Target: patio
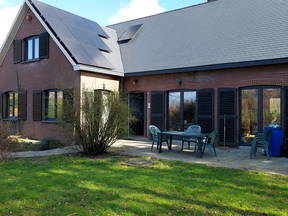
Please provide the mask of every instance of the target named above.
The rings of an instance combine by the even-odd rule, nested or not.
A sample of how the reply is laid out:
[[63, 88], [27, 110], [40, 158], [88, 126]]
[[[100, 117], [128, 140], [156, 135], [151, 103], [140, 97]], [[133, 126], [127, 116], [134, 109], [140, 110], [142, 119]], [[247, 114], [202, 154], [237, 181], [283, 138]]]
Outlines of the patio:
[[203, 158], [196, 157], [195, 153], [187, 150], [181, 151], [180, 142], [174, 141], [172, 151], [169, 152], [167, 146], [163, 144], [163, 151], [160, 155], [155, 147], [151, 153], [151, 144], [150, 140], [144, 139], [140, 139], [138, 140], [121, 140], [116, 143], [113, 148], [119, 150], [124, 154], [139, 156], [144, 156], [161, 159], [174, 160], [190, 163], [203, 164], [210, 166], [231, 168], [247, 170], [265, 172], [273, 174], [277, 174], [288, 175], [288, 158], [276, 158], [274, 157], [269, 160], [259, 152], [254, 160], [249, 160], [250, 147], [231, 148], [225, 149], [217, 147], [217, 157], [215, 157], [208, 151], [206, 151]]

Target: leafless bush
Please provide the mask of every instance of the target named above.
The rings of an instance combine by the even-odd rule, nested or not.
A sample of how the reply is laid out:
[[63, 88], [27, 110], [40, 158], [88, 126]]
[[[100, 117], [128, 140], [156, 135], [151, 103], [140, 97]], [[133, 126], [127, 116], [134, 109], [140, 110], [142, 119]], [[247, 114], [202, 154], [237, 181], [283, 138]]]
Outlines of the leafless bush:
[[10, 152], [14, 152], [18, 147], [19, 144], [17, 140], [12, 137], [11, 136], [15, 134], [15, 132], [14, 127], [12, 122], [0, 122], [0, 160], [5, 160], [9, 158], [10, 156]]
[[102, 91], [96, 91], [94, 92], [86, 92], [83, 97], [81, 106], [80, 110], [76, 111], [76, 115], [69, 115], [72, 116], [77, 116], [74, 120], [76, 142], [81, 148], [85, 154], [92, 155], [96, 155], [104, 153], [119, 139], [128, 135], [128, 121], [132, 121], [133, 119], [129, 112], [128, 105], [126, 97], [118, 93]]

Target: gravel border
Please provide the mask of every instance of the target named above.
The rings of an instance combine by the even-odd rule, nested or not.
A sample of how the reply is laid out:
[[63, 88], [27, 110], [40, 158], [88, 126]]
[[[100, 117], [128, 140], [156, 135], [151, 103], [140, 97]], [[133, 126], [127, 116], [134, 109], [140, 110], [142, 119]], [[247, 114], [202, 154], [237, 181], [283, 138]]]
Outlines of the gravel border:
[[63, 155], [67, 154], [76, 153], [80, 152], [80, 150], [78, 146], [68, 146], [70, 147], [59, 148], [50, 150], [40, 151], [34, 151], [20, 152], [10, 153], [10, 158], [28, 158], [45, 157], [50, 156]]

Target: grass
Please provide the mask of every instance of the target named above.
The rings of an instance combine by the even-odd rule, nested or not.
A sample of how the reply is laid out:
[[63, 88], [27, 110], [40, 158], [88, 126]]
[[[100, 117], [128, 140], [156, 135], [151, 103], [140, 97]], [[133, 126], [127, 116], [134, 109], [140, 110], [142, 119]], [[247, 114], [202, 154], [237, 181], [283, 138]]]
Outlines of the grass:
[[128, 159], [124, 157], [115, 157], [96, 159], [72, 156], [59, 156], [50, 158], [30, 159], [21, 159], [8, 162], [0, 163], [0, 215], [25, 215], [29, 216], [40, 215], [46, 216], [51, 215], [55, 216], [60, 215], [74, 216], [83, 215], [218, 215], [262, 215], [288, 215], [288, 176], [273, 175], [223, 168], [216, 168], [171, 161], [157, 160], [153, 168], [129, 167], [121, 164]]

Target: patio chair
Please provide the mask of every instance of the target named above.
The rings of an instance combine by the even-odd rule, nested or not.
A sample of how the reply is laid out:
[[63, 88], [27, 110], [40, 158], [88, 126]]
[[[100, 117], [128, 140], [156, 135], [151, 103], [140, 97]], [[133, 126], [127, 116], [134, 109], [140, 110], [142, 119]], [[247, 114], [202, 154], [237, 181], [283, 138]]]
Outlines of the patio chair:
[[263, 149], [264, 149], [266, 155], [268, 160], [270, 159], [270, 142], [273, 132], [271, 129], [266, 132], [267, 133], [261, 132], [257, 133], [256, 137], [253, 139], [250, 152], [250, 159], [253, 159], [253, 157], [256, 157], [257, 149], [259, 147]]
[[[201, 133], [201, 127], [197, 125], [192, 125], [188, 127], [185, 131], [187, 133], [197, 134]], [[182, 150], [183, 150], [185, 142], [189, 143], [188, 144], [188, 149], [190, 149], [190, 145], [191, 143], [195, 143], [195, 152], [196, 150], [198, 139], [196, 138], [183, 138], [182, 141]]]
[[205, 142], [204, 143], [203, 152], [204, 154], [206, 147], [207, 149], [207, 146], [212, 154], [212, 150], [213, 150], [215, 158], [217, 156], [216, 152], [215, 143], [216, 145], [216, 140], [218, 136], [218, 132], [215, 130], [209, 134]]
[[[159, 148], [160, 140], [159, 133], [161, 132], [159, 128], [153, 125], [150, 125], [149, 128], [150, 134], [151, 132], [152, 140], [152, 145], [151, 150], [152, 152], [155, 142], [157, 145], [157, 149]], [[168, 147], [169, 147], [169, 145], [167, 137], [162, 137], [162, 142], [166, 142]]]

